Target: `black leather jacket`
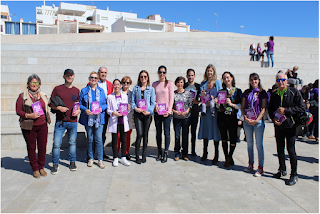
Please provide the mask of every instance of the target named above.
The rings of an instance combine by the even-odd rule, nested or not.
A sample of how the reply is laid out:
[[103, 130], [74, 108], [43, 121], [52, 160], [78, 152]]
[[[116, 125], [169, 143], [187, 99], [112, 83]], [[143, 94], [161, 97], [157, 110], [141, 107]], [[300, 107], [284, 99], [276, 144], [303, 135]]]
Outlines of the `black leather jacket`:
[[[297, 89], [292, 87], [288, 87], [286, 92], [284, 93], [283, 98], [283, 102], [281, 107], [285, 107], [285, 116], [288, 118], [280, 125], [280, 128], [291, 128], [295, 125], [294, 118], [304, 112], [305, 112], [305, 106], [303, 100], [303, 99], [300, 93]], [[273, 120], [274, 116], [273, 113], [279, 108], [281, 103], [281, 98], [279, 94], [278, 96], [277, 91], [271, 94], [271, 96], [268, 111], [269, 117]], [[275, 125], [275, 127], [279, 127], [279, 126]]]

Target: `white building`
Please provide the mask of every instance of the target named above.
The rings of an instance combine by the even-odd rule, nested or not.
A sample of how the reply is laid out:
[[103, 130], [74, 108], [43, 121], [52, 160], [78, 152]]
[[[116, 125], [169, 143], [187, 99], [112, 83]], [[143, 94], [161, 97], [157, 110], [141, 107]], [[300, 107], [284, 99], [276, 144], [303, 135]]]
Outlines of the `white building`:
[[5, 34], [5, 21], [11, 21], [11, 19], [9, 9], [7, 5], [1, 5], [1, 34]]
[[146, 19], [140, 19], [134, 18], [136, 19], [121, 17], [123, 18], [118, 19], [112, 26], [112, 32], [190, 32], [190, 26], [183, 22], [179, 22], [178, 24], [167, 22], [166, 23], [164, 17], [163, 20], [159, 14], [156, 14], [151, 16]]
[[[123, 17], [127, 18], [136, 19], [138, 14], [124, 12], [110, 11], [108, 7], [104, 10], [98, 9], [94, 6], [75, 4], [65, 3], [61, 2], [59, 7], [54, 6], [56, 5], [48, 6], [44, 5], [40, 7], [36, 7], [36, 21], [38, 24], [38, 29], [40, 34], [49, 32], [64, 33], [76, 33], [97, 32], [110, 33], [112, 24], [120, 18]], [[68, 31], [66, 32], [67, 25], [71, 32]]]

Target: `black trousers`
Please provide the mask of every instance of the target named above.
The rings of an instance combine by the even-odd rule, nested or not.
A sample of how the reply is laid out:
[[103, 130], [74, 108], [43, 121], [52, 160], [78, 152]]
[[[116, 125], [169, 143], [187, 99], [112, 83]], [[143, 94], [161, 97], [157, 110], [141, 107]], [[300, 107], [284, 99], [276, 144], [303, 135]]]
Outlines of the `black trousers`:
[[113, 157], [116, 158], [118, 157], [117, 140], [118, 142], [118, 133], [120, 133], [121, 147], [121, 157], [126, 157], [126, 132], [124, 132], [124, 125], [122, 124], [118, 124], [117, 127], [117, 133], [112, 133], [112, 143]]
[[232, 144], [236, 144], [238, 136], [237, 138], [237, 134], [238, 124], [237, 116], [235, 115], [227, 115], [223, 112], [219, 112], [218, 115], [217, 121], [220, 132], [221, 137], [222, 141], [226, 142], [228, 139], [228, 132], [231, 145]]
[[193, 153], [195, 152], [196, 140], [196, 131], [198, 123], [199, 117], [200, 116], [195, 116], [197, 117], [190, 117], [190, 119], [189, 117], [190, 121], [189, 125], [191, 126], [191, 152]]
[[297, 173], [297, 156], [295, 150], [296, 126], [295, 128], [295, 126], [291, 128], [285, 128], [275, 127], [275, 136], [276, 140], [278, 157], [279, 161], [279, 170], [286, 170], [285, 159], [285, 155], [284, 151], [285, 147], [285, 139], [287, 143], [287, 150], [290, 158], [291, 170], [291, 174], [296, 175]]
[[148, 142], [148, 134], [150, 126], [152, 120], [152, 116], [150, 115], [145, 116], [143, 113], [139, 113], [135, 112], [134, 115], [134, 119], [136, 131], [137, 133], [135, 145], [135, 152], [138, 157], [139, 153], [142, 137], [143, 139], [143, 155], [146, 155], [146, 150]]

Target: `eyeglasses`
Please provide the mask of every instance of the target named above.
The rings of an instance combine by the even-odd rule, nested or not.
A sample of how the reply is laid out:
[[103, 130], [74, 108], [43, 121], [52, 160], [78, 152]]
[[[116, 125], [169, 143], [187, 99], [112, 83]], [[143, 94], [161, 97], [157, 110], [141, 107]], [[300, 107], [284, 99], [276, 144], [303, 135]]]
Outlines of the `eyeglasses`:
[[140, 78], [147, 78], [147, 76], [140, 76]]
[[158, 71], [158, 74], [166, 74], [166, 71]]
[[122, 84], [125, 84], [130, 85], [130, 82], [122, 82]]
[[98, 79], [100, 78], [96, 77], [90, 76], [91, 79]]
[[280, 81], [283, 82], [287, 80], [288, 79], [278, 79], [275, 81], [280, 82]]
[[29, 81], [30, 85], [34, 86], [32, 85], [37, 85], [37, 86], [41, 84], [38, 82], [30, 82]]

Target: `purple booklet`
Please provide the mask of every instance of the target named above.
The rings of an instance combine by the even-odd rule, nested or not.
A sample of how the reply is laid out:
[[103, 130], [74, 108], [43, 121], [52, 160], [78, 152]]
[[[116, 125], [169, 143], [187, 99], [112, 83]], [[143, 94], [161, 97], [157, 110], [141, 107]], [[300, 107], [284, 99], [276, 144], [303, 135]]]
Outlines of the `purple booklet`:
[[226, 91], [219, 91], [217, 94], [218, 102], [216, 103], [220, 104], [224, 104], [226, 101], [227, 95]]
[[124, 115], [128, 115], [128, 104], [126, 103], [120, 103], [119, 108], [120, 114]]
[[192, 90], [190, 90], [191, 98], [194, 99], [196, 95], [196, 92]]
[[147, 110], [147, 104], [146, 99], [139, 99], [138, 102], [138, 108], [142, 109], [143, 110]]
[[75, 102], [73, 108], [72, 115], [73, 115], [75, 111], [79, 110], [80, 105], [79, 102]]
[[205, 96], [201, 96], [200, 98], [202, 102], [202, 103], [206, 103], [210, 101], [211, 100], [211, 96], [208, 92]]
[[248, 108], [250, 109], [245, 109], [245, 113], [247, 118], [252, 120], [256, 120], [257, 118], [257, 116], [255, 110], [252, 108]]
[[38, 101], [32, 104], [32, 108], [34, 113], [39, 113], [40, 115], [40, 116], [44, 114], [40, 101]]
[[159, 115], [163, 115], [167, 112], [166, 107], [166, 103], [160, 103], [162, 104], [158, 104], [158, 110], [159, 108], [158, 113]]
[[285, 121], [287, 119], [285, 115], [280, 114], [276, 111], [275, 110], [274, 115], [280, 122], [281, 122]]
[[94, 114], [99, 114], [100, 112], [100, 102], [98, 101], [95, 101], [91, 102], [91, 112]]
[[177, 101], [179, 102], [175, 102], [176, 110], [181, 112], [185, 112], [184, 105], [182, 101]]

